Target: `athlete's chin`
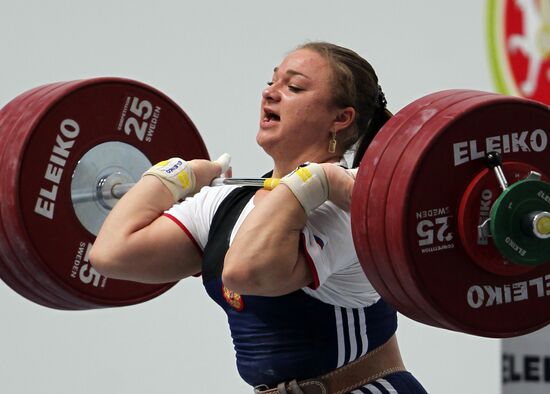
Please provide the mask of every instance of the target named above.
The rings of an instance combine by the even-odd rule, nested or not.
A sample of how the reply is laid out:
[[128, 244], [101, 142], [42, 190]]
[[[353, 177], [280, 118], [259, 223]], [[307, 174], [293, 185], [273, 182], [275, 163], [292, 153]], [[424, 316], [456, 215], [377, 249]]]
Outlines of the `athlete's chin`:
[[273, 132], [268, 130], [260, 129], [257, 134], [256, 136], [256, 140], [257, 144], [265, 150], [268, 154], [271, 150], [271, 148], [277, 144], [277, 139]]

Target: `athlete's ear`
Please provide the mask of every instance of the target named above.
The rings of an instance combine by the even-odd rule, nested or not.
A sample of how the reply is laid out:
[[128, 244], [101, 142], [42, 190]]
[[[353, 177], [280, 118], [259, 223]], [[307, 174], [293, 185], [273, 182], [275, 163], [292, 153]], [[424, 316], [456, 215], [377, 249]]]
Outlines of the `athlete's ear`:
[[356, 114], [354, 107], [347, 107], [342, 109], [338, 109], [334, 120], [332, 129], [336, 132], [347, 129], [350, 125], [354, 122]]

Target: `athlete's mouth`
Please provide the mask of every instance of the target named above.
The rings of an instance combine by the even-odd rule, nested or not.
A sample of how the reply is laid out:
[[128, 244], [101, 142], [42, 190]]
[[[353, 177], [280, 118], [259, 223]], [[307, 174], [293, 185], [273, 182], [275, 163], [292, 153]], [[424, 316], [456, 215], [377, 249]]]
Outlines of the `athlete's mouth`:
[[280, 116], [274, 111], [268, 108], [264, 108], [263, 112], [264, 112], [263, 120], [269, 122], [276, 121], [276, 122], [280, 121]]

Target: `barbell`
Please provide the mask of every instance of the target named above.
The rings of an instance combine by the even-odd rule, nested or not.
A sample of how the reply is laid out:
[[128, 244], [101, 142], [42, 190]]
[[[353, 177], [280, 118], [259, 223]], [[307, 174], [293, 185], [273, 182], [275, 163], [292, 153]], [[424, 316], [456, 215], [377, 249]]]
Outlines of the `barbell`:
[[[545, 105], [529, 100], [470, 90], [448, 90], [421, 97], [398, 112], [379, 132], [361, 161], [353, 193], [351, 213], [354, 244], [363, 270], [382, 297], [409, 318], [438, 327], [488, 337], [510, 337], [530, 332], [550, 323], [550, 263], [550, 201], [548, 132], [550, 128], [550, 112]], [[0, 135], [4, 143], [0, 148], [0, 191], [3, 201], [0, 211], [0, 278], [17, 293], [38, 304], [57, 309], [72, 310], [128, 305], [149, 300], [169, 289], [174, 283], [154, 285], [107, 279], [95, 271], [89, 261], [89, 250], [105, 217], [117, 201], [151, 164], [175, 155], [187, 160], [210, 157], [199, 133], [182, 109], [164, 94], [140, 82], [117, 78], [98, 78], [45, 85], [21, 94], [0, 110]], [[487, 151], [500, 152], [502, 164], [496, 159], [485, 161]]]

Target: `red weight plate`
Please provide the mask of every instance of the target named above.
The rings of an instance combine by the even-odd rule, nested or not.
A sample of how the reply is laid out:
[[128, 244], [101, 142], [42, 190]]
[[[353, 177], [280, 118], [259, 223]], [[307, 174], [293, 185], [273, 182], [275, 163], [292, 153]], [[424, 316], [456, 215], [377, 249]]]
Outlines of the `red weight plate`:
[[[6, 152], [9, 170], [0, 182], [8, 198], [2, 209], [6, 231], [14, 235], [10, 243], [20, 260], [53, 279], [58, 291], [73, 296], [89, 308], [131, 304], [144, 301], [159, 295], [174, 284], [147, 285], [103, 278], [92, 269], [87, 260], [87, 252], [95, 238], [82, 224], [76, 216], [71, 198], [71, 177], [80, 160], [101, 143], [119, 142], [130, 150], [142, 152], [151, 163], [176, 155], [188, 159], [209, 157], [203, 142], [190, 120], [177, 105], [164, 95], [152, 88], [137, 82], [112, 78], [72, 82], [63, 93], [51, 98], [29, 122], [29, 126], [15, 131]], [[50, 176], [44, 176], [48, 168]]]
[[[9, 228], [6, 237], [8, 241], [12, 243], [12, 249], [18, 262], [18, 266], [13, 267], [18, 269], [20, 275], [23, 269], [26, 273], [25, 282], [33, 285], [33, 290], [38, 291], [43, 295], [47, 294], [50, 299], [60, 303], [60, 309], [88, 309], [95, 306], [88, 301], [77, 295], [67, 291], [59, 285], [59, 281], [51, 275], [49, 271], [42, 268], [42, 262], [30, 258], [30, 254], [26, 254], [28, 246], [20, 243], [14, 245], [12, 241], [13, 237], [13, 233]], [[32, 125], [36, 120], [38, 115], [44, 111], [59, 97], [69, 92], [71, 88], [71, 82], [60, 82], [62, 83], [52, 84], [28, 101], [28, 104], [21, 114], [17, 124], [12, 129], [13, 136], [15, 136], [19, 133], [24, 136], [24, 130], [31, 130]], [[18, 165], [17, 158], [10, 154], [6, 153], [4, 159], [4, 164], [7, 164], [6, 168], [14, 169]], [[6, 214], [5, 222], [8, 223], [13, 214], [13, 210]], [[10, 179], [13, 172], [3, 173], [3, 179]], [[4, 152], [10, 152], [14, 145], [7, 144]], [[11, 166], [9, 162], [15, 159], [15, 163]], [[10, 137], [10, 141], [15, 137]], [[46, 170], [42, 173], [46, 174]]]
[[[490, 217], [490, 208], [502, 191], [494, 172], [488, 169], [484, 169], [469, 184], [461, 199], [458, 211], [457, 226], [462, 244], [470, 259], [488, 271], [500, 275], [509, 275], [513, 276], [530, 271], [533, 267], [525, 265], [514, 264], [505, 260], [489, 237], [480, 235], [477, 226]], [[530, 171], [535, 171], [543, 175], [541, 171], [526, 163], [514, 162], [504, 162], [501, 167], [510, 185], [511, 184], [527, 177]], [[547, 176], [542, 179], [548, 181]]]
[[417, 310], [423, 311], [424, 316], [418, 316], [414, 319], [424, 323], [439, 326], [443, 317], [425, 305], [422, 299], [413, 298], [408, 292], [389, 257], [388, 249], [392, 248], [392, 236], [385, 231], [385, 220], [386, 202], [389, 186], [392, 180], [393, 170], [404, 148], [407, 144], [422, 127], [427, 122], [447, 107], [463, 99], [479, 93], [459, 91], [452, 91], [445, 97], [423, 108], [419, 109], [409, 121], [401, 127], [396, 136], [380, 160], [373, 179], [369, 196], [369, 203], [367, 213], [369, 230], [371, 235], [369, 239], [372, 246], [373, 259], [377, 262], [381, 273], [384, 277], [393, 278], [394, 283], [400, 283], [405, 294], [411, 299]]
[[[47, 272], [38, 268], [33, 261], [23, 257], [18, 256], [19, 249], [22, 245], [18, 244], [14, 245], [10, 245], [13, 239], [13, 232], [3, 230], [6, 244], [9, 246], [14, 255], [9, 264], [13, 271], [22, 278], [27, 289], [39, 293], [41, 296], [46, 297], [55, 304], [57, 309], [64, 309], [73, 310], [90, 308], [87, 304], [77, 297], [64, 291], [59, 291], [56, 281], [51, 278]], [[31, 97], [25, 99], [25, 104], [20, 111], [19, 117], [14, 124], [11, 130], [7, 130], [11, 141], [13, 130], [26, 129], [33, 118], [49, 101], [55, 94], [61, 94], [66, 88], [67, 82], [62, 82], [43, 86], [45, 87]], [[10, 145], [6, 144], [3, 154], [3, 162], [6, 166], [3, 168], [10, 168], [9, 162], [12, 158], [4, 153], [8, 150]], [[9, 175], [9, 173], [2, 172], [2, 179]], [[8, 218], [4, 218], [4, 223], [10, 218], [8, 213]]]
[[400, 233], [394, 231], [401, 228], [402, 222], [402, 218], [398, 218], [395, 214], [395, 207], [393, 203], [399, 197], [394, 194], [403, 192], [402, 185], [396, 186], [400, 181], [399, 174], [397, 169], [401, 159], [417, 157], [417, 152], [412, 150], [411, 147], [415, 141], [426, 138], [426, 133], [437, 131], [453, 120], [457, 113], [461, 113], [464, 108], [469, 108], [473, 103], [484, 102], [489, 98], [494, 97], [502, 97], [496, 94], [474, 91], [463, 91], [464, 96], [461, 100], [457, 100], [446, 108], [417, 128], [413, 137], [407, 143], [402, 145], [399, 150], [400, 154], [400, 159], [396, 161], [392, 168], [394, 176], [388, 190], [388, 197], [386, 201], [386, 205], [387, 209], [385, 213], [386, 227], [386, 234], [393, 237], [392, 248], [389, 248], [389, 258], [395, 269], [396, 274], [401, 280], [408, 294], [426, 310], [430, 313], [439, 315], [440, 326], [455, 330], [460, 330], [452, 324], [445, 314], [442, 314], [430, 298], [425, 296], [424, 292], [416, 286], [416, 278], [411, 273], [409, 269], [410, 261], [402, 258], [396, 258], [396, 248], [400, 248], [400, 243], [396, 241], [395, 237], [399, 237]]
[[[407, 124], [400, 129], [401, 139], [392, 145], [382, 159], [379, 167], [381, 175], [374, 180], [375, 190], [380, 190], [372, 195], [377, 204], [381, 202], [380, 209], [373, 207], [371, 216], [374, 229], [381, 227], [387, 229], [385, 222], [385, 215], [387, 207], [387, 199], [395, 167], [408, 144], [425, 125], [430, 123], [437, 115], [459, 102], [486, 94], [485, 92], [455, 90], [446, 98], [421, 111]], [[389, 254], [394, 245], [393, 240], [394, 234], [386, 230], [378, 234], [377, 250], [379, 261], [385, 261], [388, 275], [393, 275], [401, 285], [404, 291], [415, 304], [417, 308], [421, 310], [432, 319], [432, 321], [418, 320], [439, 327], [445, 324], [444, 317], [436, 310], [430, 307], [422, 297], [418, 297], [416, 293], [410, 291], [406, 285], [407, 278], [402, 279], [400, 275], [399, 262], [392, 261]], [[383, 195], [383, 198], [376, 197]]]
[[[448, 328], [482, 336], [505, 337], [525, 334], [546, 325], [550, 319], [548, 311], [550, 299], [546, 294], [546, 276], [550, 270], [550, 265], [542, 265], [526, 273], [510, 276], [497, 275], [484, 270], [471, 260], [456, 236], [456, 218], [460, 200], [469, 183], [484, 167], [482, 159], [486, 150], [502, 150], [504, 161], [519, 161], [544, 170], [550, 167], [547, 132], [550, 128], [550, 112], [541, 104], [521, 99], [501, 96], [490, 96], [469, 103], [465, 102], [439, 115], [436, 122], [422, 130], [406, 149], [409, 154], [403, 155], [396, 168], [390, 189], [386, 222], [388, 232], [395, 235], [395, 247], [390, 250], [391, 261], [400, 261], [401, 277], [411, 278], [406, 284], [450, 321]], [[437, 181], [437, 189], [432, 188]]]
[[[10, 248], [0, 239], [0, 277], [9, 287], [33, 301], [43, 305], [49, 303], [45, 298], [35, 294], [31, 291], [26, 289], [24, 284], [14, 275], [10, 269], [10, 262], [13, 255]], [[8, 139], [7, 130], [10, 126], [18, 117], [18, 111], [23, 105], [25, 96], [19, 96], [3, 107], [0, 111], [0, 135], [4, 141]], [[3, 150], [4, 144], [0, 145], [0, 164]], [[33, 90], [30, 95], [36, 94], [36, 91], [44, 88], [42, 87]], [[2, 220], [0, 220], [0, 235], [2, 232]], [[7, 255], [8, 257], [8, 262], [3, 262]], [[51, 304], [46, 306], [52, 307]], [[0, 172], [1, 170], [2, 166], [0, 166]]]
[[413, 102], [393, 116], [376, 135], [362, 159], [357, 176], [353, 192], [351, 213], [352, 230], [355, 247], [359, 260], [368, 279], [384, 300], [392, 305], [400, 312], [410, 317], [413, 313], [414, 309], [406, 296], [402, 296], [395, 284], [387, 285], [384, 279], [380, 274], [376, 264], [371, 255], [366, 224], [366, 210], [371, 179], [376, 169], [378, 159], [394, 136], [395, 132], [409, 117], [409, 113], [418, 110], [418, 102]]
[[[45, 305], [53, 308], [70, 310], [87, 308], [80, 299], [64, 292], [57, 291], [55, 286], [51, 287], [52, 280], [46, 273], [36, 268], [31, 261], [21, 260], [17, 255], [17, 249], [13, 249], [9, 243], [13, 238], [13, 234], [2, 229], [1, 237], [5, 247], [13, 256], [5, 261], [6, 264], [12, 272], [16, 274], [18, 279], [24, 286], [24, 291], [34, 293], [43, 298], [46, 297], [50, 305]], [[66, 83], [61, 82], [44, 86], [40, 88], [31, 90], [31, 94], [27, 95], [28, 91], [20, 96], [25, 96], [18, 110], [13, 109], [14, 121], [11, 128], [3, 130], [10, 141], [11, 137], [11, 131], [27, 127], [29, 121], [49, 95], [53, 94], [63, 88]], [[2, 163], [5, 164], [11, 159], [4, 159], [6, 149], [2, 150]], [[2, 172], [2, 178], [6, 177], [6, 173]], [[21, 295], [25, 296], [25, 294], [19, 289]]]
[[453, 95], [439, 102], [435, 105], [418, 114], [409, 124], [403, 126], [399, 133], [403, 135], [401, 140], [392, 145], [382, 159], [379, 168], [380, 175], [373, 181], [375, 193], [370, 194], [373, 199], [370, 227], [375, 228], [381, 228], [385, 230], [380, 234], [375, 234], [376, 244], [380, 246], [376, 251], [379, 259], [384, 259], [386, 264], [393, 269], [389, 274], [395, 275], [402, 285], [404, 290], [417, 306], [437, 322], [437, 326], [445, 327], [449, 324], [441, 313], [415, 291], [411, 291], [409, 283], [411, 277], [402, 275], [401, 260], [393, 260], [390, 253], [395, 247], [395, 233], [388, 231], [388, 226], [386, 222], [387, 212], [393, 209], [387, 203], [395, 192], [388, 190], [394, 182], [393, 178], [395, 169], [402, 155], [408, 152], [407, 148], [417, 135], [422, 133], [424, 127], [435, 122], [442, 113], [462, 102], [488, 95], [484, 92], [459, 90]]
[[439, 327], [441, 323], [436, 318], [442, 318], [434, 314], [427, 314], [422, 302], [412, 297], [402, 283], [388, 255], [387, 249], [392, 247], [391, 242], [387, 241], [384, 231], [378, 230], [384, 226], [384, 212], [386, 208], [384, 203], [393, 172], [393, 168], [401, 154], [399, 148], [409, 140], [411, 128], [418, 127], [433, 117], [441, 110], [455, 101], [472, 94], [472, 92], [467, 93], [462, 90], [447, 90], [428, 95], [415, 101], [419, 104], [417, 112], [411, 114], [407, 122], [403, 123], [395, 133], [396, 137], [391, 141], [382, 157], [378, 158], [378, 165], [373, 175], [374, 193], [368, 195], [373, 199], [368, 209], [369, 227], [372, 233], [373, 249], [375, 255], [374, 260], [379, 267], [382, 276], [392, 283], [391, 288], [399, 286], [402, 296], [409, 300], [414, 311], [409, 317], [423, 323]]
[[[51, 308], [62, 309], [79, 309], [77, 305], [51, 294], [35, 276], [33, 272], [27, 272], [23, 264], [21, 264], [13, 252], [7, 240], [9, 236], [5, 234], [3, 226], [3, 220], [0, 220], [0, 276], [5, 283], [18, 293], [31, 301]], [[22, 115], [28, 111], [32, 111], [32, 105], [37, 96], [55, 89], [63, 83], [45, 85], [34, 89], [19, 96], [6, 105], [2, 110], [0, 121], [0, 131], [3, 141], [7, 141], [11, 138], [10, 133], [13, 129], [21, 127], [21, 119], [25, 117]], [[0, 163], [4, 163], [3, 158], [5, 143], [0, 149]], [[0, 171], [6, 166], [2, 165]]]
[[[388, 275], [387, 271], [392, 268], [385, 262], [375, 259], [372, 255], [367, 223], [369, 218], [367, 212], [372, 180], [376, 174], [379, 161], [403, 124], [407, 124], [416, 113], [430, 107], [437, 101], [456, 93], [455, 91], [444, 91], [427, 96], [408, 105], [393, 116], [379, 132], [362, 159], [355, 185], [352, 201], [352, 231], [356, 250], [364, 271], [371, 282], [384, 299], [405, 315], [413, 319], [435, 325], [431, 318], [425, 315], [409, 298], [394, 275]], [[382, 265], [381, 269], [377, 265]]]

